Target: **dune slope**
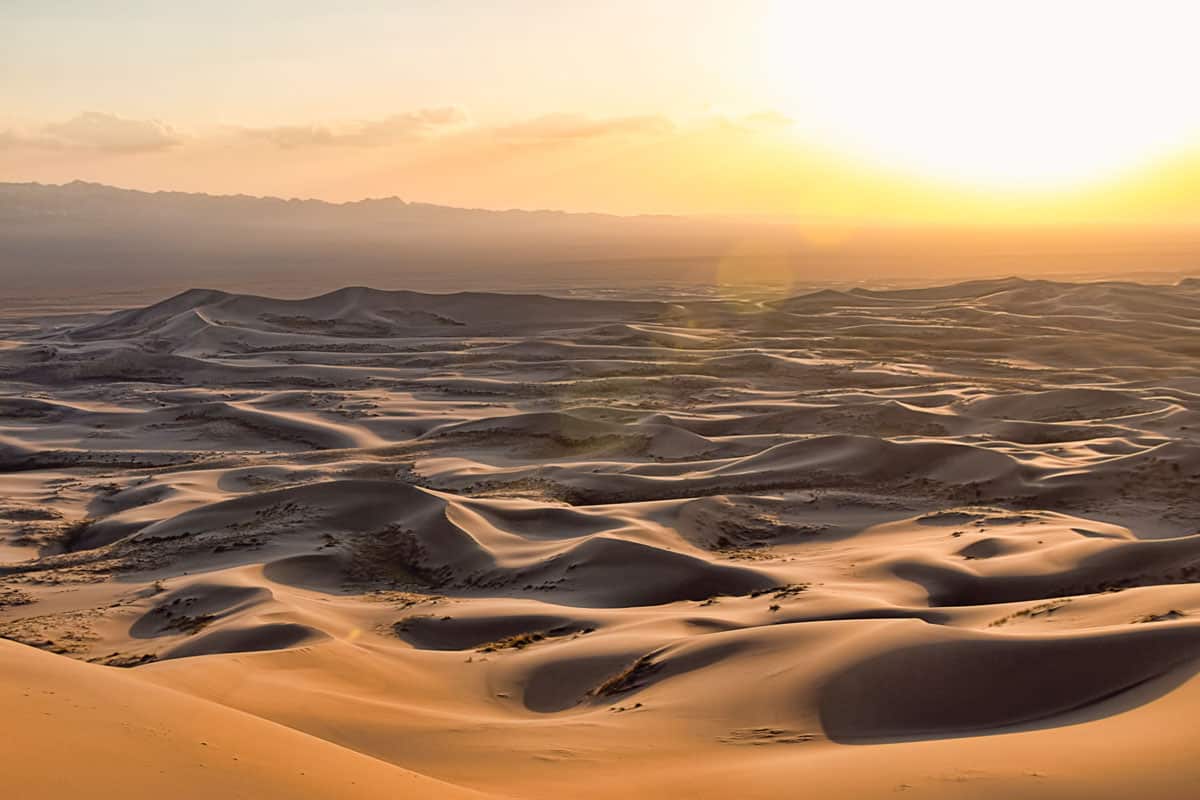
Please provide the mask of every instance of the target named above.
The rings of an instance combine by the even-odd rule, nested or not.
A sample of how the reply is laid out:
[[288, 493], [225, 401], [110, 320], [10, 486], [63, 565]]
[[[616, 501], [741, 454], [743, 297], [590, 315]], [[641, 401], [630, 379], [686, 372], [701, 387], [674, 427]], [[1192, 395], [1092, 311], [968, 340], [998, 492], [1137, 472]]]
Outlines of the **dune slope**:
[[[818, 797], [1185, 798], [1200, 775], [1194, 760], [1200, 660], [1200, 284], [1062, 283], [1011, 278], [920, 289], [828, 291], [767, 301], [747, 297], [590, 299], [472, 293], [437, 295], [352, 288], [297, 301], [196, 289], [143, 308], [71, 318], [0, 316], [0, 638], [0, 692], [21, 736], [4, 763], [25, 797], [68, 798], [100, 784], [113, 796], [378, 797], [792, 797], [799, 787]], [[56, 770], [67, 749], [91, 771]]]

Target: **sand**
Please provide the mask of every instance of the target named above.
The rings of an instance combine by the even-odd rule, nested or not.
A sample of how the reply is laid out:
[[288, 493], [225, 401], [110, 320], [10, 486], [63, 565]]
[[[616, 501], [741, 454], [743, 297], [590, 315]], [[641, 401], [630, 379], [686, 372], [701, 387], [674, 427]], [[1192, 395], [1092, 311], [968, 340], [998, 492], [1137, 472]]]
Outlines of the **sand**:
[[1012, 278], [908, 290], [829, 290], [778, 299], [657, 297], [594, 299], [476, 293], [438, 295], [353, 288], [295, 301], [201, 289], [113, 314], [0, 318], [0, 637], [0, 689], [9, 739], [0, 764], [20, 797], [732, 798], [1187, 798], [1200, 778], [1194, 743], [1200, 732], [1200, 441], [1200, 284], [1062, 283]]

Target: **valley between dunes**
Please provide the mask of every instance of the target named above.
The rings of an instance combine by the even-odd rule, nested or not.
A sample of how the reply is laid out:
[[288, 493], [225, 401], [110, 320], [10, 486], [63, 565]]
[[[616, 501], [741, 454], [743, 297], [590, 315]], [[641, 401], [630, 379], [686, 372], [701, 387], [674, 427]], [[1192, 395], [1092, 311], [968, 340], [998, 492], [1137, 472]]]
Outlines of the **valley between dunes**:
[[30, 318], [9, 307], [0, 320], [0, 694], [8, 734], [0, 760], [13, 798], [696, 798], [1192, 798], [1200, 764], [1200, 284], [1066, 283], [1008, 278], [921, 289], [824, 291], [782, 299], [588, 299], [477, 293], [436, 295], [351, 288], [296, 301], [196, 289], [148, 306], [110, 313]]

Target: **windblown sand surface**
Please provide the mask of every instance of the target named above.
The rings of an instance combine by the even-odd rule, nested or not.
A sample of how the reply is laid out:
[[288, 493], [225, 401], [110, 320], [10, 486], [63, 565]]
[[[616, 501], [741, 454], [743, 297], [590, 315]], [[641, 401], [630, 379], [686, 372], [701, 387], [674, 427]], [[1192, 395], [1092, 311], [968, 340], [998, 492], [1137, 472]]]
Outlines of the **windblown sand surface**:
[[352, 288], [298, 302], [199, 290], [108, 316], [0, 321], [0, 637], [0, 701], [5, 717], [4, 784], [20, 798], [114, 797], [725, 798], [1187, 798], [1200, 780], [1200, 533], [1200, 285], [1074, 284], [1006, 279], [919, 290], [823, 292], [772, 302], [567, 300], [534, 295], [431, 295]]

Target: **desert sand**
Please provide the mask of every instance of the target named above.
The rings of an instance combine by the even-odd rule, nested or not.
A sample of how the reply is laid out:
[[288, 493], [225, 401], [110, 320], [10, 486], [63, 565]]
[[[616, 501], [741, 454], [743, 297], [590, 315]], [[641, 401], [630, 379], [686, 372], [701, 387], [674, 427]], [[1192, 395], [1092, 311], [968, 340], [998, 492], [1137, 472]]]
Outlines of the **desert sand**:
[[488, 293], [431, 294], [351, 288], [297, 301], [201, 289], [118, 312], [0, 317], [0, 637], [0, 693], [7, 734], [0, 763], [14, 798], [569, 798], [1188, 798], [1200, 780], [1200, 532], [1200, 284], [1069, 283], [1011, 278], [905, 290], [826, 290], [771, 300], [653, 295], [600, 300]]

